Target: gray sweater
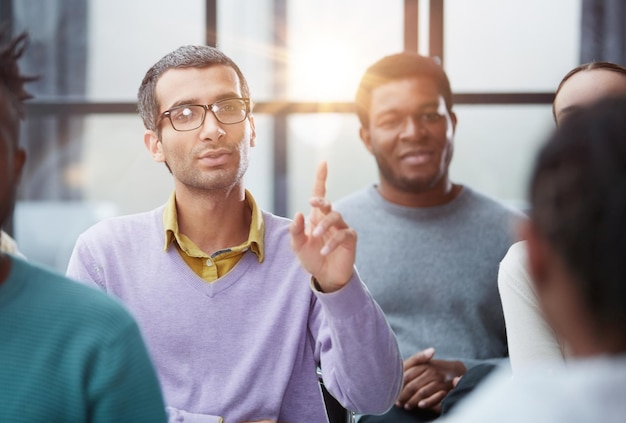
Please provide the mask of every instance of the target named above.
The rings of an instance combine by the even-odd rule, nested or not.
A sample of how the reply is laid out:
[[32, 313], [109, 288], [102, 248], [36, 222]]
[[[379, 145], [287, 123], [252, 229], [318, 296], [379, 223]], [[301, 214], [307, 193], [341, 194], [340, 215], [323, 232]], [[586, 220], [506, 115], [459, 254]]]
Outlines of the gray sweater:
[[363, 280], [385, 313], [397, 337], [402, 355], [405, 359], [417, 352], [431, 346], [435, 348], [435, 359], [462, 360], [468, 368], [484, 360], [507, 357], [507, 348], [504, 320], [497, 285], [498, 264], [514, 240], [514, 224], [521, 214], [467, 187], [451, 202], [438, 207], [416, 208], [400, 206], [388, 202], [381, 197], [375, 186], [370, 186], [337, 202], [334, 206], [357, 232], [357, 268]]

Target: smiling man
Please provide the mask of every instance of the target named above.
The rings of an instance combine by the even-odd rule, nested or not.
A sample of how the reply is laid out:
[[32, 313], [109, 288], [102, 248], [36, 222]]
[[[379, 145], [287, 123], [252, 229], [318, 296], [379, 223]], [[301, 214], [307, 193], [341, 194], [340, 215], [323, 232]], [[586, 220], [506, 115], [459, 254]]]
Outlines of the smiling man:
[[[452, 109], [452, 95], [448, 78], [439, 64], [433, 59], [409, 53], [400, 53], [383, 58], [368, 68], [361, 80], [356, 97], [357, 112], [361, 123], [360, 138], [377, 163], [380, 181], [337, 202], [335, 207], [358, 233], [357, 266], [366, 284], [382, 308], [397, 336], [404, 362], [404, 386], [395, 406], [385, 416], [363, 416], [362, 422], [408, 422], [431, 421], [438, 417], [456, 377], [464, 375], [469, 368], [487, 362], [498, 362], [507, 356], [504, 322], [496, 283], [498, 264], [513, 241], [513, 224], [521, 215], [468, 187], [451, 181], [449, 177], [457, 118]], [[490, 367], [480, 365], [470, 377], [462, 378], [465, 390]]]
[[326, 165], [319, 166], [307, 226], [301, 213], [292, 221], [261, 210], [243, 184], [256, 134], [248, 85], [238, 66], [220, 51], [208, 46], [184, 46], [163, 57], [146, 74], [139, 90], [139, 109], [146, 128], [144, 142], [155, 161], [165, 164], [173, 176], [175, 189], [165, 205], [146, 213], [121, 217], [97, 224], [79, 237], [68, 267], [68, 275], [100, 288], [121, 299], [137, 317], [160, 376], [171, 422], [294, 422], [321, 423], [327, 420], [316, 369], [321, 366], [325, 387], [348, 409], [382, 413], [391, 407], [402, 385], [402, 363], [395, 338], [381, 311], [354, 271], [356, 235], [325, 198]]

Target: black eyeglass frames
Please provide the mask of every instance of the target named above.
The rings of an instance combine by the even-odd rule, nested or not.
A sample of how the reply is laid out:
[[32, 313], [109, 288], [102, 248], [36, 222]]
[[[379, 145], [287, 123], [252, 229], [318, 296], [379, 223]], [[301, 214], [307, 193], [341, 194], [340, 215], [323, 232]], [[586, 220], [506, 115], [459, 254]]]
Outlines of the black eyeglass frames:
[[250, 110], [250, 98], [227, 98], [208, 105], [187, 104], [174, 107], [162, 113], [159, 121], [166, 117], [170, 120], [173, 129], [181, 132], [194, 130], [202, 126], [206, 117], [207, 110], [210, 110], [218, 121], [223, 124], [235, 124], [244, 121], [249, 114]]

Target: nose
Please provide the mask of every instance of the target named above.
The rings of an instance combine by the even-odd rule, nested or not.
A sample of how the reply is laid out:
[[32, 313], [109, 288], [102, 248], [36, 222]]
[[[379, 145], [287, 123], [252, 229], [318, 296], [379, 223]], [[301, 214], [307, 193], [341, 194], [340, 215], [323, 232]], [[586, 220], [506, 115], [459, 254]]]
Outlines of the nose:
[[204, 140], [211, 140], [215, 141], [224, 135], [225, 135], [225, 131], [221, 124], [210, 109], [205, 111], [205, 117], [203, 122], [200, 128], [200, 137]]
[[412, 116], [407, 116], [403, 127], [400, 134], [400, 139], [405, 140], [415, 140], [426, 131], [425, 125], [416, 118]]

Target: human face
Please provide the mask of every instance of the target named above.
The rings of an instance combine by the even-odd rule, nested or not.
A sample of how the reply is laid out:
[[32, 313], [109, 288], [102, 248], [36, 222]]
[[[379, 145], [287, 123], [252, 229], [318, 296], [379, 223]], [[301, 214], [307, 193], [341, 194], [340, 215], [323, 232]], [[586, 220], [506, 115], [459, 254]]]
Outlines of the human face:
[[364, 143], [377, 162], [379, 171], [381, 195], [392, 202], [402, 203], [401, 198], [408, 194], [418, 194], [427, 193], [432, 196], [444, 198], [449, 190], [448, 168], [453, 154], [453, 137], [456, 124], [456, 116], [447, 110], [443, 96], [439, 92], [434, 80], [428, 77], [415, 77], [388, 82], [372, 90], [369, 114], [369, 128], [361, 127], [360, 136]]
[[6, 119], [17, 119], [16, 113], [9, 111], [4, 96], [3, 90], [0, 87], [0, 228], [4, 224], [11, 214], [13, 210], [16, 196], [17, 186], [19, 182], [25, 158], [25, 151], [17, 147], [16, 133], [15, 130], [7, 125]]
[[578, 72], [570, 77], [563, 85], [554, 100], [554, 106], [556, 121], [557, 125], [573, 111], [607, 97], [622, 95], [626, 95], [626, 75], [613, 71], [605, 69], [593, 69], [591, 70]]
[[[156, 161], [166, 163], [174, 178], [177, 190], [186, 189], [191, 191], [224, 190], [229, 191], [236, 187], [243, 188], [243, 177], [249, 165], [249, 149], [254, 146], [255, 136], [254, 122], [251, 116], [239, 123], [227, 125], [218, 122], [212, 112], [207, 112], [203, 125], [194, 130], [183, 132], [175, 131], [168, 119], [162, 119], [159, 124], [160, 135], [152, 131], [146, 131], [145, 143]], [[156, 92], [160, 107], [160, 113], [182, 104], [212, 104], [219, 100], [242, 96], [240, 82], [235, 71], [230, 67], [218, 65], [208, 67], [171, 69], [162, 75], [156, 86]]]

